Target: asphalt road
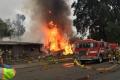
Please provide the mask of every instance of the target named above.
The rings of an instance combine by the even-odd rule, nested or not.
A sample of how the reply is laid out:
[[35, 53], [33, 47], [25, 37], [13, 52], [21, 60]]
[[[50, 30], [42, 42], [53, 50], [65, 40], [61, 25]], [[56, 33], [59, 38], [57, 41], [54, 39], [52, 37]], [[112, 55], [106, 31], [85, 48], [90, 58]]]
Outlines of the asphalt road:
[[[30, 68], [26, 68], [16, 69], [17, 73], [15, 79], [13, 80], [120, 80], [120, 72], [119, 65], [113, 64], [106, 62], [99, 64], [94, 63], [90, 64], [86, 64], [86, 66], [81, 68], [80, 66], [74, 66], [73, 63], [65, 63], [57, 64], [49, 65], [39, 66], [35, 66]], [[111, 68], [113, 65], [113, 69]], [[109, 70], [109, 68], [111, 69], [113, 70]], [[103, 71], [101, 70], [104, 69]], [[117, 66], [114, 66], [115, 65]], [[107, 71], [104, 71], [105, 70]]]

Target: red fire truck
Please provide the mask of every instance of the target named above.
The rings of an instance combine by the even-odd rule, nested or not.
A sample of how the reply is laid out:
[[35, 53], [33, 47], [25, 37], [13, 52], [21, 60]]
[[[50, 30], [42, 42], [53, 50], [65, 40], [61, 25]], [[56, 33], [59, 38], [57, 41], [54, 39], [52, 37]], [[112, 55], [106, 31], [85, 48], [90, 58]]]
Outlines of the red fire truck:
[[119, 48], [117, 43], [109, 43], [109, 47], [114, 50], [115, 49]]
[[84, 40], [80, 40], [76, 42], [75, 53], [76, 56], [77, 54], [77, 59], [81, 61], [82, 63], [82, 61], [91, 60], [96, 60], [100, 62], [100, 64], [103, 60], [104, 59], [108, 58], [108, 52], [107, 54], [108, 48], [108, 43], [103, 41], [98, 41], [91, 39], [88, 39]]

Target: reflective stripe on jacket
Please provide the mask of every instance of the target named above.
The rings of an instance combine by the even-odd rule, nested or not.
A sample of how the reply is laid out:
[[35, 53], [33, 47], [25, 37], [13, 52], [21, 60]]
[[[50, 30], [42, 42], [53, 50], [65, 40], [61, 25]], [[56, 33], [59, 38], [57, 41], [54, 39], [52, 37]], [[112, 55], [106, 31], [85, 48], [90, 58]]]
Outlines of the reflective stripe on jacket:
[[14, 77], [16, 73], [14, 68], [7, 66], [7, 68], [5, 67], [0, 67], [0, 80], [13, 80]]

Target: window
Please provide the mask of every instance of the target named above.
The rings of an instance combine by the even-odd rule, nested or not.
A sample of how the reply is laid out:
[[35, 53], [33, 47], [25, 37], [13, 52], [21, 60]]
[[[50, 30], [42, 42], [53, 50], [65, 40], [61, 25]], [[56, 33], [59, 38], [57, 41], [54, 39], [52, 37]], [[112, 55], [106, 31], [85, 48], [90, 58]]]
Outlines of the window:
[[[79, 48], [92, 48], [97, 47], [97, 43], [89, 42], [83, 42], [85, 43], [80, 43], [79, 46]], [[78, 46], [77, 47], [78, 49]]]

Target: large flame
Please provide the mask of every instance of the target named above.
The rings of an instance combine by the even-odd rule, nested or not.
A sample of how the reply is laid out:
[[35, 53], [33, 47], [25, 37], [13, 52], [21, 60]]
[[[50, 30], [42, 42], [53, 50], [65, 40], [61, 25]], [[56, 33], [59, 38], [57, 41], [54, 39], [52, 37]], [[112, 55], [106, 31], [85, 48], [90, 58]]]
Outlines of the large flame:
[[55, 24], [53, 23], [55, 22], [51, 21], [48, 23], [48, 28], [46, 32], [47, 34], [47, 39], [46, 37], [47, 41], [46, 44], [47, 42], [46, 46], [51, 50], [49, 51], [54, 52], [58, 51], [63, 50], [63, 53], [64, 55], [73, 54], [72, 46], [69, 42], [68, 38], [62, 33], [60, 31], [58, 28], [59, 27]]

